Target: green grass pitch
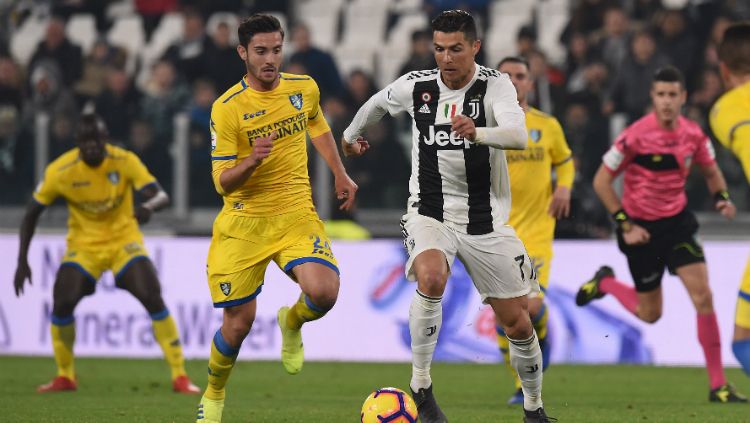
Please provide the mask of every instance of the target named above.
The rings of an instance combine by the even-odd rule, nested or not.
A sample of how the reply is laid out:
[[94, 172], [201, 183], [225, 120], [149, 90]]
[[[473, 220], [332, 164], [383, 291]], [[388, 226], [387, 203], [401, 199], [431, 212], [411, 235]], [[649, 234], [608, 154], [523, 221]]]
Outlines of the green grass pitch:
[[[33, 389], [54, 375], [54, 364], [52, 358], [0, 357], [0, 403], [3, 422], [159, 422], [193, 422], [198, 398], [172, 394], [166, 364], [159, 360], [77, 359], [79, 390], [74, 393], [37, 394]], [[707, 401], [707, 376], [702, 368], [670, 368], [635, 366], [560, 366], [552, 366], [544, 376], [545, 407], [549, 414], [565, 422], [750, 422], [750, 404], [712, 404]], [[287, 376], [279, 362], [242, 362], [237, 364], [229, 382], [224, 423], [270, 422], [358, 422], [361, 403], [374, 388], [389, 386], [408, 388], [410, 364], [336, 363], [308, 362], [300, 375]], [[433, 380], [437, 398], [452, 422], [521, 422], [521, 408], [504, 405], [512, 390], [508, 375], [497, 365], [459, 364], [436, 363], [433, 368]], [[204, 386], [206, 381], [206, 361], [194, 360], [187, 363], [189, 373], [197, 384]], [[750, 379], [736, 369], [728, 369], [727, 376], [745, 393], [750, 392]]]

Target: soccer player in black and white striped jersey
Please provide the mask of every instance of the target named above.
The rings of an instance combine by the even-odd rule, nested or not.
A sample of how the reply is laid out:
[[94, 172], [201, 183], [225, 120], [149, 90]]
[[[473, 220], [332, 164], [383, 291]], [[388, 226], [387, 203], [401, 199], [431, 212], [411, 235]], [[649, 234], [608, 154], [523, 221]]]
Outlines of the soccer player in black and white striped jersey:
[[541, 399], [542, 373], [542, 357], [537, 338], [529, 318], [527, 294], [540, 290], [533, 268], [523, 245], [507, 222], [510, 208], [510, 190], [504, 149], [525, 149], [527, 141], [524, 112], [518, 104], [516, 92], [508, 76], [476, 64], [474, 58], [481, 45], [472, 16], [464, 11], [454, 10], [441, 13], [432, 23], [434, 48], [438, 69], [407, 73], [372, 97], [362, 106], [344, 133], [342, 145], [346, 155], [361, 156], [370, 146], [361, 136], [364, 129], [388, 113], [394, 115], [405, 110], [413, 119], [412, 171], [409, 185], [410, 196], [402, 223], [409, 258], [406, 264], [407, 277], [418, 282], [409, 313], [413, 369], [410, 386], [419, 410], [420, 421], [428, 423], [448, 421], [433, 396], [430, 367], [442, 321], [442, 298], [453, 261], [457, 257], [463, 262], [484, 302], [490, 304], [510, 341], [510, 357], [523, 385], [525, 422], [548, 422]]

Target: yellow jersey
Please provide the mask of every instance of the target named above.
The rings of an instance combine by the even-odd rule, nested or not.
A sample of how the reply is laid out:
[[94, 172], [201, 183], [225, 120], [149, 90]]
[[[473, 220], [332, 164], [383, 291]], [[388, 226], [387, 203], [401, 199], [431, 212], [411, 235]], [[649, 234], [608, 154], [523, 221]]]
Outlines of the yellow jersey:
[[97, 167], [90, 167], [81, 160], [78, 147], [68, 151], [46, 166], [43, 180], [38, 185], [33, 195], [34, 200], [45, 206], [52, 204], [56, 198], [61, 197], [66, 201], [69, 211], [67, 240], [69, 244], [80, 246], [107, 244], [122, 238], [141, 237], [137, 221], [134, 216], [133, 199], [133, 189], [140, 190], [157, 181], [135, 154], [119, 147], [107, 144], [105, 160]]
[[[306, 134], [313, 138], [330, 131], [319, 104], [320, 94], [316, 82], [310, 76], [281, 73], [279, 85], [268, 92], [260, 92], [249, 87], [244, 78], [215, 101], [211, 111], [212, 163], [212, 173], [215, 187], [225, 200], [221, 213], [244, 216], [261, 217], [275, 216], [304, 208], [313, 209], [312, 198], [307, 166], [307, 151]], [[244, 183], [231, 193], [224, 193], [218, 178], [224, 170], [231, 168], [251, 154], [253, 139], [270, 135], [275, 131], [278, 135], [270, 154]]]
[[508, 164], [512, 204], [509, 220], [510, 225], [515, 229], [520, 239], [526, 244], [551, 243], [554, 236], [555, 219], [547, 213], [552, 197], [552, 166], [558, 170], [557, 184], [568, 187], [572, 185], [574, 173], [572, 166], [572, 156], [559, 122], [553, 117], [533, 108], [526, 110], [526, 123], [528, 134], [527, 148], [523, 150], [509, 150], [505, 152]]
[[742, 164], [746, 177], [750, 183], [750, 81], [725, 93], [714, 105], [711, 111], [709, 119], [712, 130], [718, 140], [735, 154]]

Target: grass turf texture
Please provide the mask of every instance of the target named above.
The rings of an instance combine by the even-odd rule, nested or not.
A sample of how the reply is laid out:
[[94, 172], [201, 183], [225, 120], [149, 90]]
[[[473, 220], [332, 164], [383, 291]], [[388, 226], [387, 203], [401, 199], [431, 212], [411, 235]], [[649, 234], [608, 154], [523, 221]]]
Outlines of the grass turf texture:
[[[159, 360], [77, 359], [79, 390], [74, 393], [37, 394], [34, 387], [47, 381], [55, 374], [52, 358], [0, 357], [0, 404], [3, 422], [193, 422], [199, 397], [189, 397], [172, 393], [166, 364]], [[702, 368], [661, 368], [637, 366], [561, 366], [552, 366], [545, 376], [544, 392], [548, 414], [567, 422], [750, 422], [750, 404], [714, 404], [708, 402], [707, 376]], [[362, 402], [374, 388], [392, 386], [408, 390], [409, 364], [325, 363], [309, 362], [298, 376], [287, 376], [279, 362], [242, 362], [238, 363], [229, 381], [224, 423], [271, 422], [357, 422]], [[452, 364], [436, 363], [433, 368], [436, 397], [452, 422], [522, 421], [521, 408], [504, 405], [512, 391], [512, 386], [504, 369], [496, 365]], [[206, 386], [205, 360], [188, 361], [188, 371], [199, 386]], [[727, 374], [744, 394], [750, 392], [750, 380], [737, 369], [729, 369]]]

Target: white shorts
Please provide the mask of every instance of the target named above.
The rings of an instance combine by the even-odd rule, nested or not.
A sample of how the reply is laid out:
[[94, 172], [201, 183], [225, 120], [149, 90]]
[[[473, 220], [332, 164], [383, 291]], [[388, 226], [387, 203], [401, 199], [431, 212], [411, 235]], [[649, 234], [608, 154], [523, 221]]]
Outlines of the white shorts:
[[539, 286], [533, 266], [523, 244], [517, 236], [512, 227], [506, 225], [497, 231], [482, 235], [470, 235], [455, 230], [432, 218], [413, 213], [405, 214], [401, 223], [405, 246], [409, 254], [405, 269], [407, 279], [414, 281], [416, 277], [413, 268], [414, 259], [422, 252], [428, 250], [438, 250], [443, 252], [450, 269], [455, 258], [460, 258], [485, 304], [489, 298], [507, 299], [530, 295], [534, 296], [539, 294]]

